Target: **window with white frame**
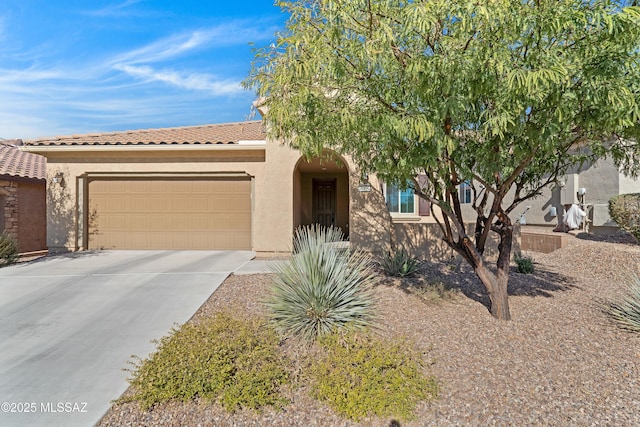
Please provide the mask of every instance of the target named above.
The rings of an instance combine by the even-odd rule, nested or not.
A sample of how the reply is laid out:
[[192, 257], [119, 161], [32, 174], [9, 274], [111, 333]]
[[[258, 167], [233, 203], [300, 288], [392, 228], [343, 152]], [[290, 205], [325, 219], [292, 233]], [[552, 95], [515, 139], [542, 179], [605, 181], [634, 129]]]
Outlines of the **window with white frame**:
[[471, 204], [472, 202], [472, 189], [469, 181], [465, 181], [459, 185], [459, 196], [460, 204]]
[[385, 199], [389, 212], [393, 214], [400, 214], [415, 215], [417, 205], [414, 192], [412, 188], [402, 189], [398, 186], [394, 184], [385, 184]]

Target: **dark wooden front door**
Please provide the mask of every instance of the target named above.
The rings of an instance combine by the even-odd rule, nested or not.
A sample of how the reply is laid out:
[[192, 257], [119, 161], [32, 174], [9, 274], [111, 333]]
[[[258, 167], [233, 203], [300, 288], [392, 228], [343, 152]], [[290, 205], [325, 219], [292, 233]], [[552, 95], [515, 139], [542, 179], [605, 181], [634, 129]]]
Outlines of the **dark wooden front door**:
[[313, 222], [325, 227], [335, 226], [336, 220], [336, 179], [327, 180], [313, 179], [313, 203], [312, 210]]

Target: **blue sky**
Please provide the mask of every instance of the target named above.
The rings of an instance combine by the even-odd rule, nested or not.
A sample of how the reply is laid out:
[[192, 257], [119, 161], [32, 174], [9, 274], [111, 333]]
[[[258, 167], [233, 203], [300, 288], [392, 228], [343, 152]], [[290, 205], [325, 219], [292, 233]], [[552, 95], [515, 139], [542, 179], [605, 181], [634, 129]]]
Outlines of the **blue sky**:
[[239, 84], [248, 75], [253, 57], [252, 48], [268, 45], [275, 40], [275, 33], [283, 29], [287, 17], [271, 1], [151, 0], [36, 0], [1, 0], [0, 5], [0, 138], [9, 139], [109, 131], [219, 123], [245, 120], [250, 114], [254, 94], [243, 90]]

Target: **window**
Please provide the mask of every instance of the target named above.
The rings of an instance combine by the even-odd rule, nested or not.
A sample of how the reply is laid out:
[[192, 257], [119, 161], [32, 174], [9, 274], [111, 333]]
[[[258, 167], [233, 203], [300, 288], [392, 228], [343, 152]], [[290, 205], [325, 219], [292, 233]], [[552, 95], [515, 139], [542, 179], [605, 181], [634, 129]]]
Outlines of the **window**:
[[415, 214], [416, 210], [415, 209], [416, 204], [415, 201], [415, 197], [413, 189], [409, 188], [404, 190], [400, 189], [397, 185], [391, 184], [386, 184], [385, 199], [389, 212], [397, 214]]
[[460, 202], [460, 204], [471, 204], [472, 202], [472, 191], [471, 186], [469, 181], [465, 181], [459, 186], [460, 190], [459, 196]]

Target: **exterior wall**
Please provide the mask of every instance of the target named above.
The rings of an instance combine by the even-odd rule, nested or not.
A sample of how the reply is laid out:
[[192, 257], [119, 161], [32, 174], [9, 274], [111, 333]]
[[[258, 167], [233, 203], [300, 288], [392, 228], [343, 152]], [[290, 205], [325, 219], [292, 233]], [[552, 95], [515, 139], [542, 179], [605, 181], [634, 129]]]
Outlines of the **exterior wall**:
[[19, 252], [31, 252], [45, 250], [47, 249], [46, 236], [46, 189], [43, 181], [38, 182], [21, 182], [19, 188], [19, 202], [18, 207], [19, 229]]
[[0, 180], [0, 189], [4, 191], [0, 193], [0, 197], [4, 202], [2, 214], [3, 218], [1, 223], [3, 227], [3, 231], [18, 241], [19, 235], [18, 210], [18, 184], [16, 181], [4, 180]]
[[619, 194], [625, 194], [636, 193], [640, 192], [640, 180], [631, 178], [624, 175], [625, 174], [619, 173]]
[[3, 209], [0, 224], [0, 231], [4, 231], [15, 239], [18, 243], [19, 252], [29, 252], [43, 250], [47, 248], [45, 239], [46, 229], [45, 186], [43, 181], [19, 180], [0, 180], [0, 199]]
[[[47, 243], [51, 251], [55, 252], [84, 249], [82, 245], [82, 208], [85, 203], [83, 175], [89, 173], [154, 173], [246, 173], [253, 177], [252, 245], [254, 250], [260, 252], [286, 252], [290, 250], [293, 231], [293, 172], [300, 153], [276, 142], [270, 141], [258, 150], [247, 145], [247, 150], [220, 151], [210, 150], [186, 150], [166, 151], [149, 149], [137, 151], [105, 148], [101, 151], [71, 151], [67, 153], [62, 150], [44, 153], [48, 159], [47, 182]], [[60, 173], [64, 178], [62, 185], [54, 182], [54, 177]]]
[[[640, 181], [626, 177], [620, 173], [611, 159], [602, 159], [592, 165], [586, 166], [581, 169], [576, 168], [570, 171], [565, 182], [565, 186], [560, 188], [546, 188], [539, 197], [528, 202], [523, 203], [517, 211], [519, 213], [523, 212], [527, 204], [532, 207], [526, 214], [526, 223], [530, 225], [544, 225], [554, 227], [561, 223], [565, 210], [570, 205], [563, 205], [563, 202], [573, 201], [578, 202], [578, 198], [573, 193], [579, 188], [585, 188], [586, 192], [584, 200], [584, 204], [589, 207], [589, 218], [593, 223], [592, 231], [596, 233], [603, 232], [610, 232], [617, 229], [611, 227], [615, 225], [608, 216], [608, 200], [615, 195], [633, 192], [640, 192]], [[557, 216], [553, 217], [549, 214], [551, 206], [556, 208]]]

